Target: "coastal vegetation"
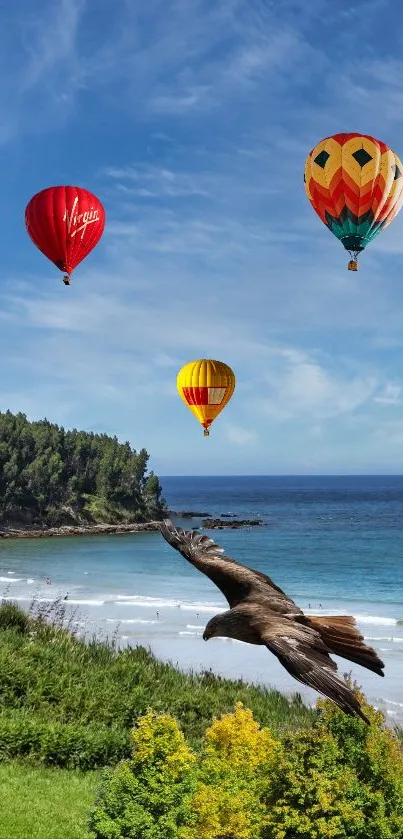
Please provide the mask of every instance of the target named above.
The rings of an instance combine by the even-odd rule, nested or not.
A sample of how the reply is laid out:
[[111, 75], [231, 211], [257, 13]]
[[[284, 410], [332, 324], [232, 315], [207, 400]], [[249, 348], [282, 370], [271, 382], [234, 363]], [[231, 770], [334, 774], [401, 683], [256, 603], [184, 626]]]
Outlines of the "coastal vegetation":
[[[64, 602], [32, 603], [28, 613], [9, 600], [0, 605], [0, 785], [10, 783], [14, 793], [3, 801], [2, 828], [10, 839], [23, 839], [27, 836], [26, 783], [30, 786], [37, 831], [33, 839], [114, 839], [248, 839], [403, 839], [403, 744], [391, 730], [384, 727], [382, 714], [364, 704], [372, 726], [345, 715], [329, 701], [318, 701], [319, 711], [306, 707], [298, 695], [288, 699], [279, 692], [217, 677], [209, 671], [201, 674], [182, 673], [169, 664], [160, 663], [146, 648], [120, 649], [117, 638], [104, 642], [76, 636], [74, 614], [68, 621]], [[50, 817], [63, 807], [60, 825]], [[35, 788], [42, 800], [34, 799]]]
[[0, 414], [0, 525], [25, 527], [96, 523], [143, 522], [162, 518], [164, 511], [161, 486], [158, 477], [152, 472], [147, 471], [149, 455], [143, 447], [139, 452], [132, 449], [128, 442], [120, 443], [116, 437], [84, 431], [67, 430], [46, 420], [30, 422], [23, 413], [14, 414], [8, 411]]
[[104, 642], [76, 637], [71, 626], [64, 629], [66, 608], [63, 602], [33, 604], [29, 615], [22, 611], [16, 603], [4, 601], [0, 610], [0, 760], [22, 757], [36, 758], [44, 764], [79, 769], [94, 769], [113, 763], [131, 754], [131, 729], [136, 718], [152, 705], [154, 711], [171, 713], [180, 720], [186, 737], [193, 748], [197, 747], [213, 718], [232, 709], [236, 701], [241, 701], [252, 709], [257, 719], [279, 733], [298, 730], [310, 725], [315, 713], [305, 706], [299, 697], [288, 699], [280, 693], [216, 677], [209, 672], [199, 675], [180, 672], [169, 664], [160, 662], [144, 647], [119, 649], [115, 640]]
[[399, 839], [403, 836], [403, 754], [393, 733], [382, 728], [383, 716], [363, 703], [372, 723], [370, 727], [357, 718], [348, 717], [330, 701], [321, 702], [323, 710], [309, 729], [281, 738], [274, 736], [270, 727], [260, 726], [249, 709], [238, 703], [232, 713], [222, 715], [207, 728], [199, 751], [191, 749], [173, 715], [149, 713], [141, 717], [132, 732], [133, 748], [131, 758], [120, 763], [104, 780], [91, 815], [90, 825], [95, 839], [256, 839]]
[[38, 764], [32, 765], [27, 762], [11, 761], [4, 762], [0, 763], [0, 839], [88, 839], [88, 815], [95, 799], [101, 778], [101, 771], [85, 772], [47, 767]]

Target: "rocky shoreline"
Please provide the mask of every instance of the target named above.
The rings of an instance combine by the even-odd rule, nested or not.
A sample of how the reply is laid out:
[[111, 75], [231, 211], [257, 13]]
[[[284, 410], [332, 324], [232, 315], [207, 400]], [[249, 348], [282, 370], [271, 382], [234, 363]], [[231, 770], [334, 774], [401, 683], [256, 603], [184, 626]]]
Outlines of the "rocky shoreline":
[[177, 511], [173, 510], [168, 511], [169, 516], [172, 516], [180, 518], [202, 518], [209, 517], [212, 515], [207, 512], [181, 510]]
[[[145, 532], [158, 532], [161, 522], [157, 520], [143, 523], [98, 524], [76, 525], [64, 525], [57, 527], [48, 526], [27, 528], [7, 526], [0, 527], [0, 539], [21, 538], [41, 538], [111, 534]], [[227, 519], [207, 517], [202, 520], [201, 527], [207, 529], [234, 529], [244, 527], [262, 526], [263, 522], [258, 519], [245, 520], [237, 519]], [[187, 512], [186, 517], [191, 518], [201, 518], [202, 514]], [[176, 513], [169, 510], [169, 515], [185, 517], [183, 513]], [[192, 528], [199, 530], [199, 526]]]
[[151, 522], [124, 524], [97, 524], [91, 525], [50, 527], [38, 529], [20, 529], [8, 527], [0, 531], [0, 539], [13, 538], [40, 538], [64, 536], [72, 536], [93, 535], [123, 533], [148, 532], [157, 532], [160, 527], [160, 521], [149, 521]]

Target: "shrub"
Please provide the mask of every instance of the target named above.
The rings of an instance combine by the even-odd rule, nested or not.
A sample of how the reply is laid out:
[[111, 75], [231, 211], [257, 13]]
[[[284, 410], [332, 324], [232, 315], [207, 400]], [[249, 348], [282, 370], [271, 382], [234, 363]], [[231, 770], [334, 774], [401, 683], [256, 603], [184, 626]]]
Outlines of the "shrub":
[[125, 760], [105, 782], [91, 820], [95, 839], [277, 839], [403, 839], [403, 755], [396, 736], [385, 727], [383, 715], [370, 707], [360, 693], [356, 692], [371, 725], [367, 726], [361, 719], [347, 716], [330, 701], [319, 701], [320, 715], [311, 728], [288, 737], [280, 744], [268, 729], [259, 727], [250, 710], [237, 703], [234, 712], [215, 720], [207, 730], [197, 763], [174, 719], [168, 715], [149, 713], [141, 719], [133, 733], [134, 749], [132, 760]]
[[100, 791], [99, 798], [91, 815], [90, 826], [95, 839], [170, 839], [179, 839], [181, 827], [193, 821], [190, 804], [196, 781], [194, 755], [186, 744], [184, 737], [175, 720], [168, 715], [150, 712], [140, 718], [132, 732], [133, 752], [131, 759], [122, 761], [110, 776], [106, 777]]
[[18, 709], [13, 710], [0, 715], [0, 760], [22, 757], [36, 758], [46, 765], [56, 765], [67, 768], [91, 769], [115, 763], [127, 753], [129, 736], [127, 732], [111, 727], [95, 725], [64, 724], [56, 721], [47, 720], [31, 711]]
[[243, 707], [242, 703], [237, 703], [234, 713], [224, 715], [213, 723], [206, 732], [205, 745], [201, 758], [198, 787], [192, 803], [196, 823], [182, 832], [182, 839], [256, 839], [265, 816], [262, 795], [264, 780], [272, 768], [281, 748], [268, 729], [261, 729], [254, 719], [251, 711]]
[[356, 717], [349, 717], [328, 700], [318, 700], [322, 715], [309, 731], [302, 732], [285, 742], [285, 748], [266, 791], [267, 821], [262, 831], [262, 839], [323, 839], [333, 837], [337, 839], [403, 839], [403, 755], [393, 732], [382, 727], [383, 715], [369, 706], [362, 695], [356, 690], [364, 711], [372, 723], [368, 726]]
[[28, 632], [30, 624], [29, 616], [14, 602], [12, 601], [3, 600], [0, 605], [0, 630], [12, 629], [18, 631], [16, 632], [24, 633]]
[[[0, 711], [28, 711], [51, 723], [105, 729], [119, 729], [128, 749], [118, 757], [130, 757], [130, 731], [137, 718], [146, 712], [151, 703], [155, 712], [171, 713], [180, 723], [191, 748], [199, 749], [207, 727], [215, 717], [232, 710], [237, 699], [253, 710], [254, 715], [261, 725], [269, 725], [273, 731], [290, 730], [308, 725], [317, 714], [296, 699], [289, 700], [278, 692], [214, 677], [209, 674], [200, 675], [184, 673], [167, 664], [160, 662], [147, 650], [141, 647], [120, 650], [111, 643], [79, 638], [65, 628], [65, 604], [57, 600], [50, 604], [32, 603], [28, 617], [28, 631], [24, 633], [13, 627], [0, 633]], [[13, 615], [21, 626], [26, 625], [27, 615], [13, 603]]]

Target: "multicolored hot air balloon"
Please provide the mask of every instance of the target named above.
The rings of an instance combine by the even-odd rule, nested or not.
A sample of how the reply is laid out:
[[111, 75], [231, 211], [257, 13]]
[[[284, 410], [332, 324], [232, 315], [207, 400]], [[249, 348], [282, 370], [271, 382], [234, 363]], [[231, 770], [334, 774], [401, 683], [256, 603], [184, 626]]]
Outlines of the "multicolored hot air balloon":
[[25, 220], [27, 232], [37, 248], [64, 273], [63, 281], [66, 285], [70, 285], [70, 275], [76, 267], [92, 250], [100, 240], [105, 226], [105, 210], [97, 197], [85, 189], [73, 186], [57, 186], [45, 189], [32, 197], [25, 210]]
[[324, 223], [341, 242], [350, 254], [349, 270], [358, 270], [357, 256], [396, 216], [403, 204], [403, 166], [397, 155], [384, 143], [370, 136], [356, 133], [338, 134], [324, 139], [311, 151], [306, 160], [304, 178], [306, 193], [315, 211]]
[[182, 399], [202, 425], [204, 429], [204, 436], [209, 436], [209, 427], [229, 401], [235, 389], [235, 376], [231, 368], [223, 362], [206, 359], [202, 359], [188, 363], [182, 367], [177, 376], [177, 389]]

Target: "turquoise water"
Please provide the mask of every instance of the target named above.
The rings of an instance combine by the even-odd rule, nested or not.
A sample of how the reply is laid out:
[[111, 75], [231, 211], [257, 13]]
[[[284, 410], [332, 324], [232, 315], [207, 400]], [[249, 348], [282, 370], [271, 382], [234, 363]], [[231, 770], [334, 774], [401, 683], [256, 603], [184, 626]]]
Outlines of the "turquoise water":
[[[199, 510], [216, 516], [229, 512], [246, 518], [259, 517], [265, 522], [262, 528], [214, 531], [214, 538], [237, 560], [268, 573], [307, 613], [353, 613], [365, 638], [375, 647], [386, 664], [384, 679], [337, 658], [342, 673], [351, 669], [371, 700], [386, 711], [392, 720], [403, 720], [403, 477], [286, 477], [168, 478], [162, 479], [165, 497], [172, 510]], [[156, 533], [139, 533], [111, 536], [4, 541], [0, 543], [0, 585], [25, 606], [34, 595], [44, 600], [68, 593], [67, 603], [78, 610], [79, 629], [110, 635], [118, 629], [122, 644], [142, 643], [150, 646], [158, 655], [186, 667], [200, 668], [211, 667], [219, 672], [269, 684], [290, 692], [298, 690], [313, 702], [318, 695], [295, 682], [266, 650], [227, 640], [213, 639], [206, 644], [201, 639], [204, 624], [212, 614], [227, 606], [221, 594], [209, 580], [195, 570]], [[185, 527], [191, 527], [191, 521], [175, 519]]]

